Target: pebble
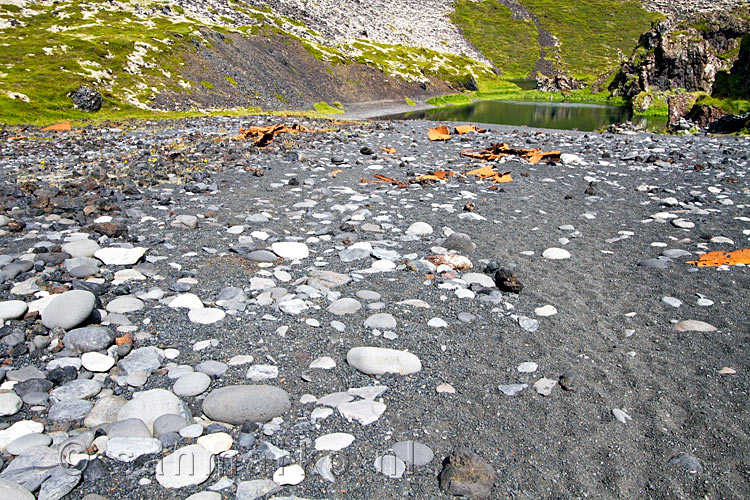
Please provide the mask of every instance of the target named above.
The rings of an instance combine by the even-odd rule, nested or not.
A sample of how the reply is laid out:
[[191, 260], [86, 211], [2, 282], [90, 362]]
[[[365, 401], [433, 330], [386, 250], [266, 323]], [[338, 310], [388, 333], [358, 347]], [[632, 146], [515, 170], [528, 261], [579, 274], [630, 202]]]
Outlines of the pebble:
[[16, 414], [22, 408], [23, 403], [20, 397], [16, 394], [12, 392], [6, 393], [0, 393], [0, 417], [11, 416]]
[[678, 466], [682, 468], [690, 474], [701, 474], [703, 471], [703, 467], [698, 459], [694, 456], [683, 452], [678, 454], [671, 457], [668, 462], [669, 464]]
[[702, 321], [696, 320], [683, 320], [678, 322], [674, 325], [674, 329], [681, 332], [695, 331], [698, 332], [710, 332], [715, 331], [718, 329], [710, 324]]
[[198, 309], [202, 309], [204, 307], [203, 303], [197, 295], [190, 293], [184, 293], [176, 297], [169, 303], [169, 307], [174, 308]]
[[396, 320], [394, 316], [388, 313], [377, 313], [368, 317], [364, 322], [364, 326], [368, 328], [385, 329], [395, 329], [397, 325]]
[[89, 317], [94, 309], [96, 301], [96, 296], [91, 292], [80, 290], [71, 290], [55, 296], [41, 312], [42, 322], [47, 328], [52, 329], [59, 327], [65, 330], [69, 330], [77, 326]]
[[0, 498], [18, 500], [36, 500], [33, 494], [23, 487], [14, 482], [1, 478], [0, 479]]
[[246, 374], [246, 378], [256, 382], [273, 379], [278, 377], [279, 370], [277, 366], [269, 365], [253, 365], [247, 370]]
[[679, 308], [682, 304], [682, 301], [674, 297], [669, 296], [666, 296], [662, 297], [662, 302], [666, 304], [675, 308]]
[[115, 359], [110, 356], [102, 354], [98, 352], [86, 352], [81, 357], [82, 366], [87, 370], [91, 372], [107, 372], [115, 365]]
[[319, 369], [328, 370], [332, 369], [336, 367], [336, 363], [331, 357], [325, 356], [324, 357], [316, 358], [309, 366], [310, 369]]
[[355, 299], [351, 298], [342, 298], [337, 300], [336, 300], [329, 305], [327, 309], [329, 312], [337, 316], [342, 316], [352, 314], [358, 311], [362, 308], [362, 304]]
[[193, 323], [206, 325], [218, 322], [224, 319], [226, 315], [225, 311], [215, 308], [194, 308], [189, 310], [188, 315], [189, 320]]
[[386, 455], [382, 456], [378, 456], [373, 463], [376, 471], [392, 479], [396, 479], [401, 478], [406, 470], [406, 465], [403, 460], [394, 455]]
[[276, 493], [281, 490], [281, 485], [271, 480], [262, 479], [260, 480], [240, 481], [237, 486], [236, 495], [236, 500], [254, 500], [263, 498], [268, 495]]
[[457, 447], [444, 462], [444, 467], [439, 476], [440, 489], [451, 495], [468, 497], [474, 500], [483, 500], [490, 497], [496, 474], [493, 467], [475, 452], [465, 447]]
[[522, 391], [528, 387], [528, 384], [507, 384], [498, 386], [498, 389], [506, 395], [509, 396], [514, 396]]
[[47, 447], [52, 443], [52, 439], [48, 434], [33, 433], [31, 434], [27, 434], [16, 439], [7, 445], [5, 451], [12, 455], [19, 455], [30, 449], [40, 447]]
[[108, 439], [106, 446], [105, 455], [110, 458], [123, 462], [131, 462], [145, 455], [153, 455], [161, 452], [162, 448], [162, 444], [158, 439], [148, 438], [118, 437]]
[[314, 444], [316, 451], [338, 451], [346, 448], [354, 442], [355, 438], [352, 434], [338, 432], [340, 433], [336, 433], [326, 434], [315, 439]]
[[232, 445], [234, 441], [230, 435], [224, 432], [218, 432], [202, 436], [195, 442], [206, 449], [213, 454], [218, 454], [231, 449]]
[[406, 229], [406, 234], [410, 235], [421, 236], [426, 236], [432, 234], [433, 230], [432, 226], [424, 222], [416, 222], [411, 224], [407, 230]]
[[192, 397], [201, 394], [207, 390], [211, 382], [211, 378], [206, 374], [198, 372], [194, 372], [180, 377], [175, 383], [172, 389], [175, 394], [180, 397]]
[[22, 317], [28, 311], [28, 306], [25, 301], [18, 300], [0, 301], [0, 321], [15, 319]]
[[171, 392], [164, 389], [153, 389], [135, 393], [132, 400], [128, 401], [118, 412], [118, 420], [124, 420], [130, 418], [140, 418], [153, 432], [153, 423], [159, 417], [166, 414], [174, 414], [181, 415], [188, 419], [189, 414], [183, 403]]
[[134, 296], [122, 296], [124, 297], [119, 297], [109, 302], [106, 307], [106, 310], [111, 313], [125, 314], [141, 310], [144, 308], [144, 302]]
[[571, 258], [571, 254], [567, 250], [559, 248], [552, 247], [547, 249], [542, 252], [542, 257], [549, 260], [559, 260]]
[[546, 305], [541, 307], [535, 308], [534, 313], [538, 316], [543, 317], [547, 317], [555, 315], [559, 312], [557, 310], [553, 305]]
[[533, 386], [537, 393], [543, 396], [550, 396], [554, 387], [559, 383], [555, 380], [546, 378], [542, 378], [535, 382]]
[[115, 341], [115, 333], [110, 329], [105, 327], [89, 326], [91, 327], [78, 328], [68, 331], [63, 338], [63, 343], [78, 352], [84, 353], [94, 351], [100, 351], [108, 348]]
[[434, 459], [434, 453], [432, 449], [422, 443], [414, 441], [400, 441], [391, 446], [391, 451], [406, 464], [419, 467], [429, 464]]
[[297, 464], [281, 467], [274, 472], [273, 477], [273, 481], [281, 486], [286, 485], [296, 485], [301, 483], [305, 478], [305, 473], [303, 468]]
[[626, 412], [620, 409], [616, 408], [612, 410], [612, 412], [613, 416], [620, 422], [624, 424], [626, 424], [628, 420], [632, 419]]
[[538, 368], [538, 364], [534, 362], [524, 362], [520, 364], [519, 364], [517, 368], [518, 371], [522, 373], [531, 373], [535, 372]]
[[374, 375], [379, 375], [387, 373], [393, 373], [401, 375], [406, 375], [415, 373], [421, 371], [422, 365], [418, 357], [411, 353], [392, 349], [373, 347], [357, 347], [349, 350], [347, 354], [347, 362], [352, 366], [365, 374]]
[[129, 248], [113, 247], [99, 249], [94, 253], [94, 257], [98, 259], [106, 265], [114, 265], [127, 266], [136, 264], [143, 256], [147, 249], [142, 247]]
[[285, 413], [292, 407], [287, 392], [279, 388], [266, 385], [234, 385], [213, 390], [203, 401], [203, 411], [210, 418], [217, 421], [237, 425], [241, 424], [247, 421], [254, 422], [263, 422], [268, 421]]
[[272, 244], [271, 248], [274, 253], [283, 259], [292, 260], [304, 259], [309, 257], [309, 249], [304, 243], [294, 242], [277, 242]]

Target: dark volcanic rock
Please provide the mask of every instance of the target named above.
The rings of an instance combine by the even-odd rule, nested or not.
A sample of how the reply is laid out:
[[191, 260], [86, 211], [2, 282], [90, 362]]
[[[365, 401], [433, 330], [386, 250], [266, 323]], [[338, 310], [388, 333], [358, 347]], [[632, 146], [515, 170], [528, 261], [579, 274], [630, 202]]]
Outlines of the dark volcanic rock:
[[457, 447], [445, 461], [443, 469], [439, 476], [440, 488], [447, 493], [457, 496], [463, 496], [475, 500], [479, 500], [489, 498], [495, 477], [495, 472], [491, 465], [474, 452], [466, 447]]
[[537, 85], [537, 90], [548, 92], [559, 92], [563, 91], [576, 90], [580, 88], [580, 84], [577, 79], [567, 75], [559, 74], [552, 76], [546, 76], [542, 74], [539, 74], [536, 79]]
[[499, 290], [515, 293], [520, 293], [523, 289], [523, 285], [514, 273], [505, 269], [500, 269], [495, 272], [494, 277], [495, 283]]
[[70, 96], [77, 108], [87, 112], [96, 112], [101, 109], [102, 101], [102, 97], [99, 91], [82, 85], [79, 89], [71, 93]]

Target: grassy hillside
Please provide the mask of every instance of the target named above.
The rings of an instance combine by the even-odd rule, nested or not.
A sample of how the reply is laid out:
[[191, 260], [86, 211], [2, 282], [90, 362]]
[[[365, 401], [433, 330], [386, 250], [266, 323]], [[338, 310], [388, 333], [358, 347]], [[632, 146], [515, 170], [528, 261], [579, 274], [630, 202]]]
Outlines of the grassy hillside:
[[[628, 56], [637, 43], [639, 36], [650, 28], [652, 22], [661, 19], [661, 15], [644, 10], [636, 0], [580, 0], [573, 2], [562, 2], [555, 0], [518, 0], [534, 16], [542, 27], [556, 37], [559, 45], [548, 52], [547, 59], [553, 61], [555, 68], [589, 83], [616, 65], [620, 59], [620, 55]], [[526, 76], [532, 71], [537, 60], [540, 48], [535, 25], [532, 21], [513, 19], [508, 9], [494, 0], [487, 0], [477, 3], [467, 0], [458, 0], [452, 19], [463, 31], [466, 37], [486, 55], [501, 71], [512, 77]]]

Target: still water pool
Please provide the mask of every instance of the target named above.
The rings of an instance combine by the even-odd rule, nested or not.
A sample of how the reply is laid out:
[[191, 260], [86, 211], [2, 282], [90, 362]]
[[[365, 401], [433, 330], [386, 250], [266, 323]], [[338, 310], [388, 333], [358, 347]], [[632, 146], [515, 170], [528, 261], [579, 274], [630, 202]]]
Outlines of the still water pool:
[[389, 119], [422, 119], [438, 121], [454, 121], [558, 129], [595, 131], [614, 123], [621, 123], [629, 120], [652, 131], [662, 130], [666, 124], [666, 117], [648, 117], [634, 116], [629, 108], [625, 107], [573, 103], [557, 103], [532, 101], [480, 101], [469, 104], [416, 111], [382, 117]]

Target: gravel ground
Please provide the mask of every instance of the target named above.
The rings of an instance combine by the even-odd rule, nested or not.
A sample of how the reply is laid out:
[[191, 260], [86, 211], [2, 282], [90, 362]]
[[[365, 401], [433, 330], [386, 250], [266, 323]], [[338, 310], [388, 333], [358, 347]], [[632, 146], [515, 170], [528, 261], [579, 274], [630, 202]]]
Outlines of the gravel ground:
[[[234, 438], [230, 450], [216, 455], [218, 466], [203, 484], [165, 489], [154, 477], [158, 464], [172, 449], [195, 443], [192, 437], [128, 463], [105, 456], [107, 425], [100, 425], [85, 473], [65, 498], [78, 499], [94, 492], [110, 499], [182, 499], [218, 484], [221, 498], [234, 499], [239, 482], [271, 478], [280, 465], [301, 464], [307, 476], [299, 485], [284, 485], [276, 495], [318, 499], [450, 498], [438, 485], [442, 462], [457, 446], [466, 445], [490, 464], [496, 475], [490, 498], [686, 498], [741, 499], [750, 497], [748, 393], [750, 276], [746, 266], [695, 267], [686, 263], [706, 251], [746, 249], [750, 233], [747, 138], [600, 134], [493, 126], [484, 134], [454, 135], [448, 143], [427, 140], [428, 122], [300, 122], [314, 132], [281, 135], [260, 151], [248, 140], [232, 140], [246, 119], [210, 118], [63, 133], [4, 130], [0, 136], [3, 230], [1, 256], [37, 263], [0, 284], [0, 300], [31, 301], [71, 289], [93, 288], [71, 277], [58, 263], [42, 263], [39, 256], [59, 254], [61, 245], [85, 232], [102, 247], [130, 245], [147, 249], [139, 265], [101, 265], [92, 277], [100, 310], [118, 296], [142, 296], [144, 309], [97, 319], [123, 335], [133, 334], [133, 346], [100, 351], [118, 361], [146, 346], [179, 351], [175, 360], [163, 359], [141, 386], [130, 384], [122, 365], [94, 375], [81, 367], [73, 377], [95, 379], [103, 389], [92, 401], [114, 394], [130, 400], [134, 393], [175, 385], [167, 373], [178, 364], [194, 367], [207, 359], [227, 363], [236, 355], [250, 355], [253, 361], [212, 377], [208, 391], [181, 398], [208, 435], [220, 429]], [[279, 375], [263, 382], [287, 390], [292, 406], [270, 425], [213, 427], [201, 409], [206, 394], [220, 387], [251, 383], [245, 373], [250, 365], [275, 365]], [[65, 332], [44, 327], [38, 313], [29, 313], [2, 326], [4, 391], [13, 391], [11, 371], [31, 364], [50, 380], [49, 361], [81, 356], [55, 341]], [[533, 164], [514, 156], [504, 157], [496, 171], [511, 171], [513, 182], [498, 184], [459, 174], [444, 182], [397, 185], [371, 182], [376, 174], [405, 181], [438, 169], [462, 173], [479, 166], [458, 154], [464, 149], [481, 149], [497, 142], [564, 153], [562, 161]], [[491, 279], [497, 267], [513, 271], [524, 287], [519, 294], [467, 284], [465, 272], [430, 268], [423, 259], [446, 252], [443, 240], [453, 232], [465, 233], [476, 246], [459, 251]], [[387, 409], [373, 424], [350, 423], [337, 412], [323, 419], [310, 418], [316, 404], [299, 400], [372, 385], [389, 387], [378, 399]], [[421, 360], [421, 371], [408, 375], [366, 375], [346, 361], [348, 350], [362, 345], [410, 351]], [[395, 443], [410, 440], [426, 444], [436, 456], [428, 465], [408, 467], [399, 479], [377, 472], [373, 463]], [[0, 417], [1, 428], [22, 420], [40, 421], [56, 446], [86, 430], [81, 419], [52, 422], [47, 403], [24, 403], [14, 414]], [[227, 315], [211, 325], [192, 322], [186, 310], [167, 307], [171, 298], [188, 291]], [[310, 255], [263, 265], [249, 259], [249, 252], [284, 240], [303, 242]], [[341, 273], [351, 281], [319, 293], [300, 287], [316, 269]], [[320, 435], [349, 432], [356, 440], [342, 451], [317, 452], [312, 444]], [[343, 262], [339, 253], [360, 241], [396, 254]], [[248, 297], [239, 311], [217, 304], [220, 289], [243, 287]], [[356, 297], [363, 308], [337, 317], [326, 309], [339, 297]], [[262, 458], [261, 440], [288, 451], [291, 457], [278, 463]], [[364, 320], [381, 311], [395, 317], [396, 327], [369, 328]], [[331, 455], [335, 483], [312, 473], [317, 460]], [[256, 278], [270, 279], [281, 301], [265, 303]], [[713, 331], [677, 331], [678, 321], [699, 320], [715, 327]], [[145, 278], [114, 283], [117, 270], [140, 269]], [[329, 355], [337, 365], [331, 370], [310, 369], [311, 361]], [[295, 315], [277, 307], [291, 297], [307, 307]], [[571, 257], [556, 261], [541, 256], [549, 248], [565, 249]], [[417, 221], [429, 224], [432, 234], [411, 235], [407, 229]], [[546, 397], [532, 386], [543, 377], [555, 384]], [[508, 383], [529, 385], [512, 397], [497, 388]], [[156, 286], [164, 293], [160, 299], [145, 299], [142, 294]], [[13, 293], [14, 287], [31, 279], [30, 294]], [[656, 259], [676, 248], [686, 253], [671, 259]], [[357, 298], [363, 289], [379, 293], [381, 298]], [[1, 468], [18, 461], [6, 449]], [[526, 361], [537, 364], [533, 373], [517, 370]], [[455, 392], [438, 392], [447, 383]]]

